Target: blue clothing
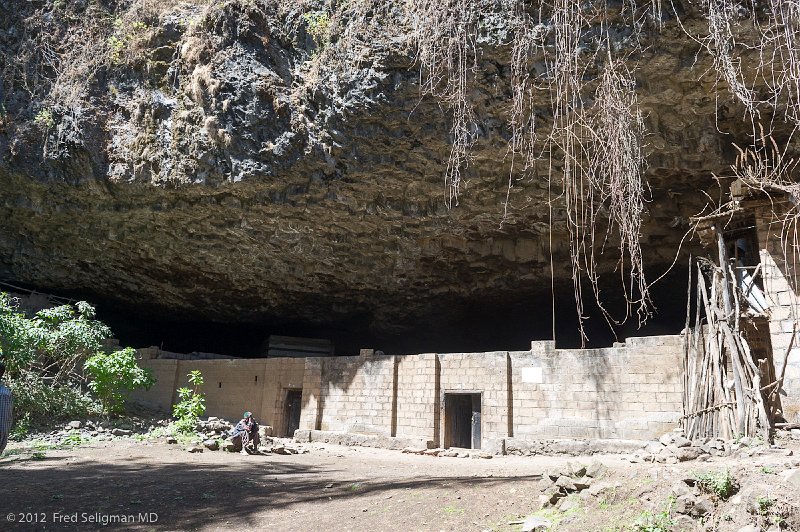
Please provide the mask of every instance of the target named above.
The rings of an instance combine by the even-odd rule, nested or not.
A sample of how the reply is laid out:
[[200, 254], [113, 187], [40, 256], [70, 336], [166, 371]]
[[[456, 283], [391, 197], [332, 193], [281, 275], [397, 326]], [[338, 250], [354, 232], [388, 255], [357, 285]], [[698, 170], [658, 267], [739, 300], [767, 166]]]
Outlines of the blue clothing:
[[12, 426], [13, 401], [11, 391], [6, 387], [0, 384], [0, 454], [5, 449]]

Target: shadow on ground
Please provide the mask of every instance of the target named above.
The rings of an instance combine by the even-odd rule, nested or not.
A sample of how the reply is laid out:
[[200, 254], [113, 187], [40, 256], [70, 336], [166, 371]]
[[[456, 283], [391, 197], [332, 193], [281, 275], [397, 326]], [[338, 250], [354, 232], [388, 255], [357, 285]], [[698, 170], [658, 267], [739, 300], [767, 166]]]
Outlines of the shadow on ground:
[[[57, 512], [63, 515], [80, 514], [127, 515], [151, 512], [158, 514], [157, 528], [194, 529], [206, 526], [225, 526], [226, 521], [251, 528], [261, 528], [266, 524], [257, 522], [256, 515], [272, 509], [287, 509], [294, 505], [310, 502], [365, 498], [410, 490], [440, 488], [444, 486], [448, 489], [487, 487], [506, 482], [509, 478], [451, 477], [419, 477], [411, 479], [375, 479], [351, 477], [346, 471], [273, 461], [268, 457], [261, 461], [248, 460], [219, 464], [195, 464], [179, 462], [153, 466], [152, 460], [135, 458], [115, 464], [78, 462], [0, 463], [0, 529], [5, 528], [5, 514], [30, 512], [43, 513], [51, 524], [51, 515]], [[20, 527], [25, 529], [90, 528], [85, 521], [76, 524]], [[539, 479], [535, 476], [513, 477], [514, 481]]]

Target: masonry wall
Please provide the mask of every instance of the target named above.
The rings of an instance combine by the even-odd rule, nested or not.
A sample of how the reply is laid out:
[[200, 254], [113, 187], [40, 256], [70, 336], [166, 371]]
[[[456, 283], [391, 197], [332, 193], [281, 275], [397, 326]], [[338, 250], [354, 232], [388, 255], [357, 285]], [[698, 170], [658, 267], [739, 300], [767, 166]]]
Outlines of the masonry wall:
[[394, 436], [393, 423], [395, 392], [395, 356], [370, 356], [368, 357], [322, 357], [321, 390], [321, 398], [323, 402], [319, 424], [321, 430], [349, 432], [387, 436]]
[[[786, 264], [781, 238], [782, 218], [774, 213], [776, 209], [780, 215], [780, 206], [766, 205], [756, 209], [756, 221], [765, 294], [768, 298], [770, 319], [769, 326], [776, 377], [780, 377], [784, 365], [785, 355], [791, 343], [793, 346], [786, 361], [785, 378], [782, 388], [781, 399], [785, 417], [791, 422], [800, 422], [800, 344], [800, 337], [792, 339], [795, 325], [800, 317], [800, 303], [794, 279], [800, 279], [800, 273], [795, 270], [791, 264]], [[792, 258], [792, 252], [787, 255]]]
[[278, 433], [284, 429], [283, 409], [287, 390], [292, 389], [302, 389], [305, 367], [303, 359], [280, 358], [262, 359], [182, 360], [149, 358], [155, 355], [150, 348], [137, 350], [140, 365], [152, 369], [157, 383], [148, 391], [135, 391], [130, 398], [144, 405], [170, 413], [172, 407], [178, 400], [176, 389], [185, 386], [189, 387], [187, 374], [193, 370], [198, 370], [203, 374], [204, 382], [201, 391], [206, 394], [206, 415], [219, 417], [233, 421], [240, 419], [243, 412], [247, 410], [252, 411], [261, 424], [273, 426]]
[[[452, 353], [439, 355], [440, 371], [440, 405], [444, 405], [444, 396], [448, 393], [481, 393], [481, 434], [484, 441], [495, 440], [508, 436], [510, 426], [508, 382], [508, 352], [474, 353]], [[446, 413], [442, 407], [441, 426], [445, 426]]]
[[397, 409], [396, 436], [419, 438], [426, 441], [439, 441], [440, 413], [440, 402], [439, 358], [436, 354], [397, 356]]
[[245, 410], [252, 410], [263, 424], [272, 425], [279, 436], [285, 432], [284, 409], [287, 391], [302, 389], [301, 429], [339, 432], [381, 437], [395, 437], [431, 445], [442, 445], [446, 423], [445, 398], [448, 393], [473, 393], [481, 395], [481, 425], [482, 447], [494, 449], [507, 438], [522, 440], [582, 438], [652, 439], [676, 427], [682, 408], [682, 345], [680, 336], [630, 338], [624, 346], [590, 350], [556, 350], [551, 342], [533, 342], [531, 351], [374, 356], [367, 350], [363, 356], [217, 360], [166, 360], [142, 358], [141, 363], [155, 371], [159, 383], [150, 391], [135, 394], [139, 400], [168, 409], [176, 399], [173, 389], [186, 383], [186, 374], [196, 368], [204, 374], [208, 414], [234, 420]]
[[288, 421], [285, 416], [285, 410], [287, 394], [290, 390], [303, 390], [305, 363], [304, 359], [282, 358], [269, 358], [265, 362], [264, 389], [260, 412], [261, 412], [261, 423], [273, 426], [276, 435], [285, 436], [287, 431]]
[[580, 350], [554, 349], [553, 342], [534, 342], [530, 352], [510, 352], [512, 370], [511, 377], [513, 401], [513, 434], [517, 439], [561, 438], [650, 439], [674, 428], [682, 412], [683, 369], [681, 361], [682, 345], [680, 336], [656, 336], [644, 338], [630, 338], [624, 347]]

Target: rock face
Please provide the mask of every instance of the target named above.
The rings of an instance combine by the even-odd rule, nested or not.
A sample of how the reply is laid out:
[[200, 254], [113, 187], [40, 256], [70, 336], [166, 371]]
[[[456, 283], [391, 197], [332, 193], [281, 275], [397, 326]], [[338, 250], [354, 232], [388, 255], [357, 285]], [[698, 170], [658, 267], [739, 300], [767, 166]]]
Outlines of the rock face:
[[[297, 7], [284, 12], [264, 2], [233, 2], [205, 7], [166, 1], [162, 10], [125, 35], [137, 46], [138, 59], [110, 66], [89, 81], [87, 104], [70, 114], [8, 82], [0, 88], [6, 110], [0, 124], [0, 277], [47, 290], [84, 294], [126, 308], [186, 319], [239, 322], [277, 320], [328, 323], [359, 317], [373, 330], [400, 332], [431, 316], [492, 301], [517, 301], [550, 297], [550, 250], [547, 168], [540, 169], [541, 178], [515, 179], [504, 216], [510, 162], [507, 156], [508, 46], [490, 42], [481, 45], [478, 75], [471, 93], [481, 131], [458, 206], [445, 206], [443, 176], [450, 148], [450, 117], [433, 97], [420, 97], [419, 72], [406, 48], [380, 50], [337, 90], [295, 91], [314, 48]], [[694, 64], [698, 46], [669, 19], [641, 58], [637, 90], [648, 122], [648, 173], [652, 194], [642, 235], [651, 278], [672, 262], [690, 216], [701, 210], [714, 173], [724, 173], [730, 161], [729, 146], [746, 130], [736, 105], [716, 100], [706, 57]], [[0, 67], [5, 66], [27, 45], [22, 29], [36, 8], [0, 0]], [[553, 203], [552, 244], [556, 285], [571, 291], [567, 230], [562, 204]], [[43, 30], [68, 33], [70, 23], [45, 1]], [[35, 115], [49, 104], [54, 123], [45, 133]], [[601, 260], [601, 269], [610, 273], [619, 258], [613, 253]], [[693, 32], [702, 28], [691, 16], [683, 21]], [[78, 135], [64, 135], [74, 121]]]

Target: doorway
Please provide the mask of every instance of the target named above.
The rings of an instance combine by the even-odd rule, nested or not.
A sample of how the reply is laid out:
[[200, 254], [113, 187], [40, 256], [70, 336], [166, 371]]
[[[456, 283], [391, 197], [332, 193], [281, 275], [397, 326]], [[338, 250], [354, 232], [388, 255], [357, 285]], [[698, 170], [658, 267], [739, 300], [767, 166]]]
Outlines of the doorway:
[[284, 417], [286, 429], [284, 435], [286, 437], [293, 437], [295, 431], [299, 429], [300, 425], [302, 398], [302, 390], [287, 390], [284, 408]]
[[477, 449], [481, 449], [481, 393], [445, 393], [445, 447], [453, 447]]

